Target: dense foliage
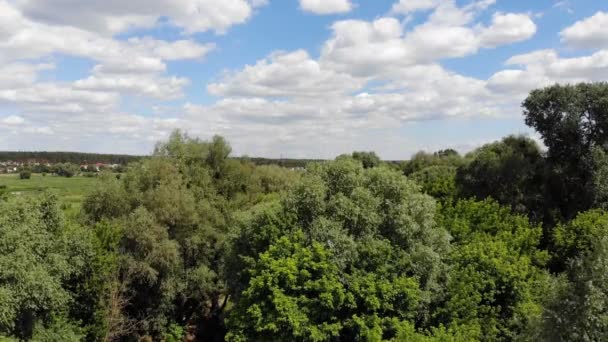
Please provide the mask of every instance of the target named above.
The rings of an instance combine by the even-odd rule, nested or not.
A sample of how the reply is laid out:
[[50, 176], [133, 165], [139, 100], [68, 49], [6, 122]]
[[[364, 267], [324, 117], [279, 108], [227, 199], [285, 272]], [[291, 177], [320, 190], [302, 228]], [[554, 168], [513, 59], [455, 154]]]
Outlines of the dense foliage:
[[[124, 174], [100, 173], [98, 185], [84, 200], [80, 214], [64, 218], [60, 201], [51, 194], [27, 197], [11, 196], [0, 188], [0, 340], [71, 341], [443, 341], [608, 341], [608, 182], [608, 126], [608, 84], [583, 84], [574, 86], [554, 86], [532, 92], [523, 104], [526, 122], [540, 133], [546, 150], [528, 137], [510, 136], [462, 155], [453, 150], [417, 154], [406, 163], [383, 162], [374, 152], [356, 152], [328, 161], [311, 162], [304, 168], [257, 164], [246, 158], [232, 158], [230, 145], [220, 136], [204, 141], [177, 131], [157, 145], [151, 156], [132, 162]], [[69, 176], [69, 164], [59, 171]]]
[[61, 163], [72, 163], [80, 165], [82, 164], [98, 162], [113, 164], [125, 164], [136, 161], [142, 157], [138, 156], [109, 154], [102, 154], [75, 152], [41, 152], [13, 151], [0, 151], [0, 162], [8, 161], [21, 162], [35, 161], [42, 162], [47, 162], [52, 164]]

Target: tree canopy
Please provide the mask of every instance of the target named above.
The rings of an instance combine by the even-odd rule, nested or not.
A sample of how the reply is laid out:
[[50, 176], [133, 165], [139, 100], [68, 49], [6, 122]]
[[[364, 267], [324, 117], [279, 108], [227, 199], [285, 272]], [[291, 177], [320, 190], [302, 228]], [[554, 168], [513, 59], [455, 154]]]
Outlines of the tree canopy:
[[[461, 155], [453, 149], [418, 153], [405, 163], [384, 162], [374, 152], [356, 152], [306, 164], [258, 165], [248, 158], [233, 158], [231, 145], [219, 135], [204, 141], [177, 130], [158, 144], [150, 156], [132, 161], [121, 176], [103, 170], [77, 213], [64, 214], [62, 200], [49, 192], [25, 196], [0, 186], [0, 341], [411, 341], [434, 342], [498, 341], [602, 341], [608, 339], [608, 210], [607, 108], [608, 86], [603, 83], [549, 87], [533, 91], [523, 104], [526, 122], [540, 133], [544, 146], [525, 136], [509, 136]], [[56, 172], [70, 177], [72, 164], [59, 166]]]

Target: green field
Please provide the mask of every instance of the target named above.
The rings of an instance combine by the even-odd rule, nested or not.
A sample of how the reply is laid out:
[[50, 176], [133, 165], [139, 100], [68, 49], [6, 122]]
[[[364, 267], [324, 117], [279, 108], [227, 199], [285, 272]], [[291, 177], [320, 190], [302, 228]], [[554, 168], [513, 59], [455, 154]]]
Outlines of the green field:
[[8, 193], [13, 196], [26, 196], [38, 194], [46, 190], [48, 190], [56, 194], [67, 207], [74, 210], [78, 209], [87, 193], [93, 188], [97, 180], [95, 177], [82, 177], [78, 176], [69, 178], [52, 175], [43, 176], [39, 174], [32, 174], [31, 179], [20, 180], [18, 174], [0, 174], [0, 186], [4, 185], [7, 186]]

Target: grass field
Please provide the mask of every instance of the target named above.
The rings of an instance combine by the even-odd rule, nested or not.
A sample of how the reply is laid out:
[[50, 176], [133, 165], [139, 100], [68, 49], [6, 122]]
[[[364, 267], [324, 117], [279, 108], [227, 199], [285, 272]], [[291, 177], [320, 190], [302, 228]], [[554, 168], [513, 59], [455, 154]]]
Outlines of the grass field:
[[43, 176], [39, 174], [32, 174], [31, 179], [21, 180], [18, 174], [0, 174], [0, 186], [6, 185], [9, 193], [14, 196], [25, 196], [34, 195], [42, 192], [48, 190], [56, 194], [62, 202], [66, 204], [66, 209], [77, 210], [80, 206], [85, 196], [94, 186], [97, 180], [95, 177], [73, 177], [69, 178], [52, 175]]

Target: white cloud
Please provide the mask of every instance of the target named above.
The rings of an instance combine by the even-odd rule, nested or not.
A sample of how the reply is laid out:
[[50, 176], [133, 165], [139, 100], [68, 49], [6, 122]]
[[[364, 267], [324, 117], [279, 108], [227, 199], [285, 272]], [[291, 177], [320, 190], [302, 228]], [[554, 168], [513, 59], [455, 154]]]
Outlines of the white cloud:
[[33, 105], [55, 104], [67, 106], [72, 103], [82, 104], [86, 105], [103, 106], [115, 104], [119, 97], [116, 93], [96, 92], [77, 90], [65, 85], [50, 83], [37, 83], [26, 88], [8, 89], [0, 89], [0, 101], [13, 102], [18, 104]]
[[570, 14], [574, 13], [571, 2], [568, 0], [557, 1], [553, 6], [553, 8], [556, 8], [565, 11]]
[[602, 48], [608, 48], [608, 13], [601, 11], [590, 17], [577, 22], [560, 32], [561, 40], [570, 46], [574, 47], [595, 49]]
[[34, 134], [36, 135], [40, 134], [51, 135], [54, 133], [52, 129], [50, 127], [46, 126], [40, 127], [32, 126], [28, 126], [23, 129], [24, 134], [25, 133]]
[[[25, 16], [9, 2], [0, 0], [0, 37], [0, 62], [5, 63], [0, 69], [0, 101], [9, 102], [26, 106], [36, 103], [41, 107], [51, 110], [58, 109], [69, 112], [77, 112], [87, 107], [88, 98], [80, 100], [71, 96], [63, 106], [59, 106], [58, 101], [68, 94], [90, 95], [92, 99], [99, 97], [107, 101], [106, 106], [114, 106], [121, 94], [134, 94], [163, 99], [172, 99], [181, 97], [183, 93], [182, 89], [189, 84], [189, 80], [182, 77], [168, 77], [164, 75], [167, 67], [165, 61], [171, 61], [187, 59], [201, 59], [214, 49], [214, 44], [201, 44], [190, 39], [167, 41], [146, 37], [136, 37], [123, 41], [104, 36], [75, 27], [37, 22]], [[62, 54], [86, 58], [98, 62], [91, 71], [92, 75], [71, 84], [36, 84], [38, 71], [53, 67], [47, 63], [34, 63], [12, 62], [17, 60], [45, 58], [54, 54]], [[46, 95], [58, 93], [58, 100]]]
[[435, 8], [440, 4], [441, 0], [400, 0], [399, 2], [393, 5], [391, 12], [397, 14], [409, 14], [413, 12], [419, 11], [430, 10]]
[[215, 48], [215, 44], [210, 43], [202, 45], [190, 40], [165, 41], [156, 39], [149, 37], [139, 38], [130, 38], [127, 42], [131, 45], [142, 51], [143, 53], [148, 52], [161, 59], [169, 61], [175, 60], [194, 59], [201, 59]]
[[570, 83], [594, 81], [603, 81], [608, 79], [608, 50], [601, 50], [589, 56], [570, 58], [561, 58], [555, 50], [541, 50], [530, 53], [514, 56], [505, 63], [510, 66], [519, 66], [519, 69], [510, 69], [497, 72], [489, 79], [489, 86], [498, 91], [517, 93], [523, 96], [532, 89], [558, 83]]
[[119, 1], [113, 0], [86, 2], [79, 0], [17, 0], [17, 6], [26, 16], [35, 20], [56, 25], [68, 25], [96, 32], [114, 34], [137, 28], [152, 28], [162, 17], [167, 17], [170, 22], [190, 33], [207, 31], [211, 30], [222, 33], [232, 26], [243, 23], [251, 17], [254, 7], [265, 5], [267, 1], [227, 0], [141, 0]]
[[447, 58], [457, 58], [474, 54], [481, 48], [490, 48], [530, 38], [537, 28], [527, 14], [495, 14], [491, 26], [487, 27], [474, 23], [475, 16], [494, 2], [489, 0], [474, 2], [460, 8], [452, 1], [441, 2], [437, 5], [427, 21], [406, 32], [398, 19], [387, 17], [370, 22], [359, 20], [340, 21], [333, 24], [333, 36], [324, 44], [320, 61], [340, 71], [366, 76], [385, 71], [389, 72], [395, 68], [427, 63]]
[[353, 6], [350, 0], [299, 0], [301, 9], [305, 11], [310, 12], [321, 15], [351, 12]]
[[398, 20], [391, 18], [382, 18], [371, 22], [356, 20], [349, 20], [336, 22], [332, 25], [333, 35], [323, 46], [320, 62], [340, 72], [349, 72], [356, 75], [372, 75], [384, 69], [402, 65], [412, 64], [415, 60], [415, 52], [403, 41], [403, 30]]
[[487, 27], [475, 22], [476, 15], [494, 1], [477, 1], [461, 8], [456, 7], [453, 2], [438, 4], [427, 21], [407, 32], [399, 20], [388, 17], [372, 21], [354, 20], [338, 21], [332, 25], [333, 34], [325, 43], [318, 59], [314, 59], [305, 51], [277, 52], [242, 69], [225, 73], [220, 79], [208, 86], [209, 93], [223, 97], [214, 104], [204, 106], [187, 105], [184, 121], [191, 133], [203, 135], [210, 131], [225, 135], [234, 143], [237, 151], [277, 156], [277, 150], [291, 155], [312, 155], [331, 156], [354, 147], [353, 141], [370, 141], [370, 132], [381, 132], [382, 140], [393, 134], [395, 129], [409, 123], [438, 119], [458, 119], [480, 117], [508, 117], [521, 100], [515, 96], [498, 94], [488, 87], [488, 81], [465, 76], [447, 70], [438, 63], [438, 59], [470, 55], [482, 47], [509, 43], [528, 38], [536, 28], [527, 15], [511, 14], [496, 14], [491, 24]]
[[161, 77], [146, 75], [126, 74], [128, 75], [105, 75], [101, 73], [78, 81], [74, 82], [74, 88], [79, 89], [93, 91], [119, 92], [127, 94], [144, 95], [163, 100], [167, 100], [179, 98], [183, 96], [182, 91], [183, 87], [189, 85], [190, 81], [186, 78], [172, 77]]
[[190, 40], [180, 40], [172, 42], [162, 41], [149, 38], [133, 38], [126, 42], [106, 37], [74, 27], [49, 25], [33, 21], [25, 17], [15, 8], [5, 1], [0, 0], [0, 12], [3, 17], [0, 21], [0, 32], [4, 36], [0, 43], [0, 61], [43, 57], [53, 53], [58, 53], [89, 58], [109, 64], [124, 65], [136, 71], [160, 71], [164, 70], [163, 60], [169, 60], [201, 58], [214, 48], [212, 44], [199, 44]]
[[[150, 37], [136, 37], [125, 40], [116, 39], [112, 35], [133, 28], [153, 27], [159, 17], [168, 17], [171, 23], [182, 28], [186, 33], [211, 30], [220, 32], [250, 17], [254, 7], [264, 5], [267, 1], [164, 1], [126, 2], [108, 1], [85, 4], [80, 1], [26, 1], [0, 1], [0, 108], [12, 111], [14, 115], [0, 118], [0, 140], [3, 148], [66, 149], [92, 149], [89, 141], [96, 141], [95, 148], [98, 152], [104, 151], [139, 153], [147, 151], [152, 143], [167, 136], [172, 129], [189, 125], [179, 120], [179, 113], [142, 116], [126, 112], [121, 109], [123, 102], [131, 102], [131, 95], [167, 100], [182, 97], [183, 88], [191, 82], [186, 78], [167, 75], [167, 62], [187, 59], [201, 60], [215, 48], [214, 44], [202, 44], [190, 38], [168, 41]], [[96, 63], [89, 75], [75, 81], [54, 81], [52, 76], [40, 77], [39, 72], [56, 67], [51, 63], [42, 62], [61, 55], [76, 56]], [[135, 107], [147, 106], [149, 102], [137, 98]], [[59, 74], [63, 70], [53, 70], [53, 74]]]
[[0, 118], [0, 123], [3, 125], [10, 126], [14, 126], [23, 124], [25, 121], [22, 117], [14, 115], [12, 115], [2, 118]]
[[42, 70], [54, 69], [54, 65], [46, 63], [33, 64], [27, 63], [17, 62], [3, 65], [0, 65], [0, 89], [9, 88], [15, 88], [25, 86], [32, 84], [36, 81], [38, 72]]
[[481, 45], [485, 47], [493, 47], [529, 39], [536, 33], [536, 26], [528, 14], [519, 14], [509, 13], [505, 14], [497, 13], [493, 16], [491, 25], [489, 27], [482, 29], [480, 37]]
[[217, 83], [213, 83], [208, 86], [208, 91], [214, 95], [223, 96], [271, 96], [307, 97], [328, 96], [332, 94], [344, 94], [361, 88], [366, 83], [347, 74], [324, 69], [316, 60], [311, 59], [307, 52], [303, 50], [288, 53], [279, 52], [259, 61], [254, 65], [245, 67], [242, 71], [230, 73]]

